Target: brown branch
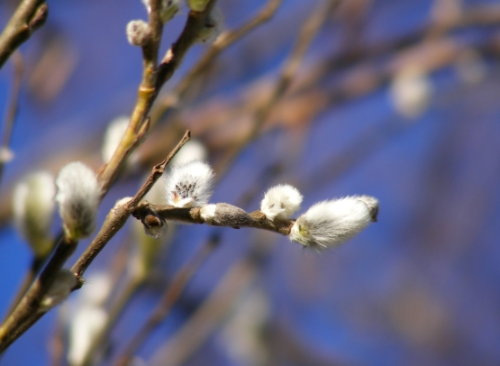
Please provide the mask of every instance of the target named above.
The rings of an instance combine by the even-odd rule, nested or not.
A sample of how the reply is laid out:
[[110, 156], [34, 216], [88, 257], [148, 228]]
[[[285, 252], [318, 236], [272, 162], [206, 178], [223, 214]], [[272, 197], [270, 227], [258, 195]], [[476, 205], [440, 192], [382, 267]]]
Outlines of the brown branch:
[[[0, 329], [0, 353], [4, 351], [45, 313], [38, 310], [41, 299], [55, 279], [63, 265], [76, 248], [77, 242], [68, 242], [66, 237], [63, 242], [57, 246], [56, 251], [39, 277], [15, 310]], [[76, 289], [83, 285], [82, 278], [84, 272], [107, 243], [123, 226], [138, 202], [147, 194], [149, 190], [162, 174], [166, 166], [177, 152], [190, 138], [190, 134], [187, 130], [184, 137], [164, 161], [154, 167], [152, 172], [145, 183], [132, 199], [125, 204], [118, 206], [111, 210], [96, 237], [82, 255], [72, 269], [79, 281]]]
[[[102, 197], [106, 194], [121, 168], [124, 162], [137, 146], [136, 142], [146, 120], [150, 110], [161, 88], [172, 76], [180, 64], [184, 56], [195, 41], [198, 34], [216, 1], [211, 0], [204, 12], [190, 12], [183, 31], [180, 36], [157, 68], [156, 65], [157, 51], [153, 52], [150, 48], [159, 46], [159, 35], [156, 35], [161, 20], [157, 19], [155, 15], [151, 15], [150, 22], [153, 36], [147, 44], [143, 47], [144, 63], [143, 77], [138, 92], [137, 102], [131, 115], [129, 125], [117, 149], [108, 163], [101, 170], [99, 177], [102, 188]], [[154, 0], [151, 13], [157, 13], [153, 10], [159, 8], [159, 0]]]
[[13, 128], [18, 108], [18, 104], [20, 87], [23, 70], [23, 60], [19, 52], [15, 52], [12, 58], [14, 66], [14, 77], [10, 100], [5, 118], [0, 146], [0, 182], [3, 175], [3, 170], [4, 166], [10, 159], [11, 152], [9, 146]]
[[328, 18], [333, 13], [339, 2], [338, 0], [329, 0], [320, 3], [306, 20], [301, 28], [295, 44], [290, 54], [284, 64], [279, 77], [275, 83], [270, 95], [265, 102], [254, 114], [252, 128], [248, 135], [234, 145], [218, 165], [218, 170], [225, 169], [226, 171], [244, 147], [257, 137], [264, 123], [267, 119], [276, 103], [284, 96], [297, 72], [304, 57], [314, 37]]
[[276, 12], [283, 0], [269, 0], [263, 9], [253, 18], [239, 28], [233, 31], [228, 31], [220, 35], [216, 41], [212, 44], [201, 58], [196, 64], [183, 78], [173, 91], [166, 97], [153, 118], [153, 125], [169, 109], [180, 100], [183, 100], [193, 84], [193, 82], [209, 69], [214, 60], [226, 49], [240, 39], [260, 25], [268, 21]]
[[0, 70], [12, 53], [23, 43], [28, 40], [33, 32], [45, 23], [45, 21], [48, 15], [48, 6], [44, 0], [24, 0], [20, 4], [3, 31], [0, 35]]
[[174, 304], [180, 296], [188, 283], [218, 244], [220, 240], [219, 236], [215, 235], [196, 253], [194, 257], [183, 266], [172, 280], [171, 284], [164, 293], [157, 306], [138, 332], [134, 336], [115, 363], [115, 366], [126, 366], [137, 351], [148, 337], [168, 315]]
[[0, 353], [4, 352], [16, 339], [24, 333], [23, 324], [39, 314], [39, 307], [44, 294], [49, 290], [67, 259], [71, 256], [76, 248], [78, 242], [67, 238], [63, 238], [57, 247], [51, 259], [43, 270], [38, 278], [34, 283], [13, 312], [0, 327]]
[[160, 221], [170, 220], [193, 224], [203, 224], [236, 228], [247, 227], [267, 230], [275, 232], [285, 236], [288, 236], [295, 220], [285, 219], [273, 221], [268, 219], [264, 213], [258, 210], [249, 214], [239, 207], [224, 203], [220, 203], [216, 204], [215, 213], [214, 218], [204, 219], [201, 214], [201, 207], [185, 208], [178, 208], [168, 205], [158, 205], [150, 203], [142, 200], [131, 214], [142, 222], [152, 223], [156, 221], [160, 225]]
[[225, 317], [241, 294], [257, 279], [262, 260], [267, 253], [270, 247], [266, 245], [262, 246], [258, 245], [244, 258], [239, 260], [231, 266], [213, 292], [208, 298], [197, 310], [190, 318], [180, 331], [175, 334], [174, 338], [165, 342], [153, 356], [148, 364], [152, 365], [173, 366], [184, 364], [189, 357], [206, 339], [216, 326], [222, 322]]
[[190, 132], [187, 130], [182, 139], [167, 157], [159, 164], [155, 166], [146, 181], [133, 198], [125, 204], [112, 209], [106, 218], [100, 230], [92, 242], [73, 266], [72, 270], [79, 279], [81, 278], [88, 267], [107, 243], [125, 223], [128, 218], [142, 199], [149, 191], [157, 180], [160, 178], [169, 162], [186, 142], [190, 140]]

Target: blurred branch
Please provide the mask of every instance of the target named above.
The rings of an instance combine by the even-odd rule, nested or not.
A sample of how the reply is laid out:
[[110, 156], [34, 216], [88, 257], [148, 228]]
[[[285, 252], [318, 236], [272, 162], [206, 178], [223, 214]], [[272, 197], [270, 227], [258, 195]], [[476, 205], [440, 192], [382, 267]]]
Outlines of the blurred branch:
[[0, 145], [0, 182], [3, 175], [3, 169], [5, 164], [11, 160], [13, 154], [9, 147], [13, 128], [18, 108], [20, 86], [23, 72], [23, 60], [21, 55], [19, 52], [15, 52], [12, 57], [12, 61], [14, 65], [14, 76], [10, 99], [8, 106], [3, 128], [2, 139]]
[[[157, 180], [161, 177], [166, 167], [175, 155], [186, 142], [190, 140], [190, 132], [186, 131], [184, 137], [166, 158], [161, 163], [156, 165], [153, 169], [147, 180], [132, 199], [126, 203], [111, 210], [104, 222], [100, 230], [92, 242], [72, 267], [72, 270], [78, 278], [80, 280], [88, 267], [108, 242], [125, 223], [128, 218], [143, 198], [149, 191]], [[80, 288], [82, 284], [80, 281]]]
[[151, 223], [159, 219], [164, 221], [170, 220], [193, 224], [206, 224], [214, 226], [222, 226], [235, 228], [248, 227], [272, 231], [288, 237], [292, 226], [295, 221], [288, 219], [274, 220], [276, 221], [269, 220], [264, 213], [258, 210], [248, 214], [242, 208], [224, 203], [219, 203], [215, 204], [215, 214], [214, 218], [204, 219], [201, 213], [201, 207], [185, 208], [178, 208], [168, 205], [159, 205], [150, 203], [142, 200], [131, 214], [142, 222]]
[[28, 40], [33, 32], [44, 24], [48, 15], [48, 6], [44, 0], [23, 0], [20, 4], [3, 31], [0, 35], [0, 70], [12, 53], [23, 43]]
[[[46, 312], [39, 311], [39, 303], [59, 272], [65, 262], [74, 251], [77, 243], [64, 238], [60, 244], [56, 247], [56, 251], [39, 277], [15, 310], [0, 329], [0, 352], [4, 351]], [[123, 226], [133, 210], [164, 172], [165, 168], [176, 153], [191, 137], [187, 130], [184, 137], [164, 161], [154, 167], [149, 177], [133, 198], [126, 203], [118, 206], [111, 210], [96, 237], [82, 255], [72, 269], [79, 283], [77, 289], [83, 285], [82, 278], [84, 272], [107, 243]]]
[[117, 359], [115, 366], [127, 366], [130, 360], [148, 337], [169, 314], [174, 304], [180, 296], [188, 283], [218, 244], [220, 240], [219, 235], [215, 235], [201, 247], [194, 257], [189, 260], [179, 271], [172, 280], [166, 291], [164, 293], [157, 306], [149, 316], [143, 325], [124, 349], [123, 353]]
[[270, 246], [262, 245], [256, 245], [245, 258], [241, 259], [232, 265], [216, 288], [191, 317], [181, 330], [177, 332], [173, 339], [169, 340], [159, 347], [159, 350], [153, 356], [148, 364], [152, 365], [171, 366], [182, 365], [207, 338], [223, 319], [234, 305], [240, 294], [244, 293], [257, 277], [263, 260], [267, 254]]
[[193, 85], [194, 81], [199, 78], [202, 74], [208, 70], [213, 62], [223, 51], [249, 33], [260, 25], [268, 21], [275, 13], [283, 0], [269, 0], [263, 9], [253, 18], [238, 29], [232, 31], [228, 31], [220, 35], [191, 70], [183, 78], [173, 91], [165, 97], [152, 117], [153, 125], [157, 122], [166, 111], [182, 100]]
[[328, 0], [320, 3], [306, 20], [301, 28], [297, 39], [292, 51], [285, 62], [281, 70], [280, 76], [274, 85], [270, 95], [261, 107], [256, 110], [253, 116], [253, 123], [252, 128], [246, 137], [236, 143], [226, 154], [226, 155], [218, 165], [217, 170], [228, 168], [244, 147], [257, 137], [263, 124], [278, 101], [284, 96], [297, 72], [309, 46], [313, 39], [324, 23], [332, 13], [338, 4], [339, 0]]

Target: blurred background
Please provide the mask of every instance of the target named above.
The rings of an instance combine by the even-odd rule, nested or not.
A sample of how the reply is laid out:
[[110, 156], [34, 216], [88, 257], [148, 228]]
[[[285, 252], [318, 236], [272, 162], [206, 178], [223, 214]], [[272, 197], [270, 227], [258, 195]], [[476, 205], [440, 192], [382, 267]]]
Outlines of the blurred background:
[[[320, 200], [365, 193], [380, 199], [379, 220], [342, 247], [318, 255], [276, 234], [248, 229], [218, 229], [202, 226], [173, 226], [169, 237], [156, 245], [149, 274], [126, 302], [97, 364], [112, 365], [142, 325], [182, 266], [207, 247], [207, 241], [215, 236], [218, 244], [198, 267], [169, 314], [140, 347], [130, 365], [498, 365], [500, 361], [500, 111], [500, 0], [341, 0], [314, 37], [287, 91], [273, 104], [255, 138], [248, 139], [262, 107], [269, 100], [306, 20], [322, 1], [284, 0], [273, 18], [254, 29], [208, 64], [179, 98], [179, 84], [211, 45], [194, 45], [173, 78], [164, 87], [151, 114], [156, 125], [99, 208], [100, 223], [117, 199], [134, 194], [154, 164], [162, 160], [188, 127], [219, 175], [212, 201], [237, 204], [249, 211], [257, 210], [266, 188], [282, 182], [296, 186], [304, 196], [303, 211]], [[56, 174], [63, 165], [79, 159], [97, 171], [103, 162], [100, 151], [109, 122], [132, 111], [142, 70], [141, 50], [128, 44], [124, 30], [129, 20], [148, 18], [140, 0], [52, 1], [47, 22], [20, 49], [24, 65], [17, 113], [10, 147], [15, 157], [5, 167], [0, 188], [0, 314], [4, 315], [31, 264], [33, 253], [11, 223], [11, 197], [14, 184], [27, 173], [44, 169]], [[101, 320], [129, 280], [135, 264], [139, 234], [132, 217], [87, 271], [84, 290], [73, 293], [63, 305], [51, 311], [8, 350], [0, 365], [67, 365], [68, 349], [76, 348], [71, 326], [85, 296], [99, 295]], [[219, 0], [227, 30], [237, 29], [253, 18], [268, 2], [263, 0]], [[14, 82], [14, 64], [11, 59], [0, 71], [0, 110], [3, 121]], [[180, 34], [188, 12], [185, 7], [164, 29], [163, 54]], [[19, 1], [0, 2], [0, 27], [4, 27]], [[71, 266], [90, 241], [85, 239], [67, 265]], [[54, 217], [53, 232], [61, 226], [59, 217]]]

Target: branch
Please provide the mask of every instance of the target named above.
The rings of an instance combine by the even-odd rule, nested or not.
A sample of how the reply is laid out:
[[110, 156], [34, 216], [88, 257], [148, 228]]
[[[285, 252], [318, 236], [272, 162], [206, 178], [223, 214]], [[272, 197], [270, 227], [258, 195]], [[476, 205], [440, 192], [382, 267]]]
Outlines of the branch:
[[205, 215], [202, 213], [203, 207], [183, 208], [178, 208], [168, 205], [158, 205], [150, 203], [144, 200], [137, 205], [137, 207], [132, 213], [133, 216], [150, 226], [157, 224], [161, 226], [163, 222], [170, 220], [193, 224], [206, 224], [214, 226], [218, 226], [231, 227], [237, 229], [241, 227], [248, 227], [267, 230], [275, 232], [285, 236], [289, 236], [294, 220], [286, 219], [272, 221], [266, 218], [265, 214], [258, 210], [249, 214], [239, 207], [224, 203], [220, 203], [212, 205], [214, 209], [213, 215]]
[[[112, 209], [106, 218], [100, 230], [92, 242], [87, 248], [71, 269], [80, 280], [88, 267], [99, 253], [109, 241], [119, 230], [123, 226], [130, 215], [143, 198], [149, 191], [157, 180], [160, 178], [169, 162], [186, 142], [190, 140], [190, 132], [187, 130], [182, 139], [167, 157], [159, 164], [154, 167], [151, 173], [146, 181], [133, 198], [125, 204]], [[80, 288], [83, 283], [80, 281]]]
[[23, 43], [29, 39], [33, 32], [44, 24], [48, 15], [48, 6], [44, 0], [23, 0], [19, 6], [0, 36], [0, 70], [12, 53]]
[[168, 315], [173, 306], [192, 277], [196, 274], [198, 270], [218, 244], [220, 240], [219, 236], [215, 235], [206, 243], [199, 250], [192, 259], [183, 266], [172, 280], [168, 288], [164, 293], [157, 306], [140, 329], [125, 348], [123, 352], [117, 360], [114, 366], [124, 366], [128, 365], [130, 360], [148, 337]]
[[218, 166], [228, 168], [234, 159], [244, 147], [257, 137], [262, 126], [269, 116], [273, 108], [276, 104], [284, 95], [288, 89], [295, 75], [297, 75], [300, 64], [315, 35], [317, 34], [321, 27], [335, 9], [339, 2], [338, 0], [329, 0], [321, 3], [314, 9], [313, 13], [309, 16], [301, 28], [297, 39], [292, 51], [285, 62], [280, 75], [278, 79], [275, 83], [271, 94], [260, 108], [255, 111], [253, 118], [253, 125], [251, 130], [245, 138], [240, 141], [228, 152], [226, 156]]
[[23, 61], [19, 52], [15, 52], [12, 60], [14, 64], [14, 77], [11, 95], [10, 102], [7, 108], [7, 111], [3, 128], [2, 138], [0, 148], [0, 180], [1, 180], [5, 163], [9, 162], [12, 157], [12, 153], [10, 150], [9, 146], [13, 128], [18, 108], [19, 93], [23, 69]]

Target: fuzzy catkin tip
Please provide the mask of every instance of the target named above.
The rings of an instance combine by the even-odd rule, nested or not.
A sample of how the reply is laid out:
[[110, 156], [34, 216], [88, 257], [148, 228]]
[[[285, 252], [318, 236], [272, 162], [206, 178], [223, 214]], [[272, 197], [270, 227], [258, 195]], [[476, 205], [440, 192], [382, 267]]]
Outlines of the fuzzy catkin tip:
[[55, 208], [54, 196], [55, 192], [54, 176], [47, 172], [41, 171], [39, 172], [31, 173], [16, 184], [13, 194], [13, 211], [15, 226], [31, 247], [36, 256], [44, 256], [52, 248], [52, 240], [50, 237], [50, 228], [52, 221]]
[[173, 167], [166, 179], [166, 189], [167, 203], [175, 207], [184, 208], [199, 206], [203, 206], [207, 204], [212, 194], [211, 188], [214, 175], [211, 167], [206, 163], [198, 161], [193, 161], [186, 164]]
[[224, 27], [224, 16], [221, 10], [216, 6], [214, 6], [210, 13], [204, 26], [199, 32], [195, 42], [204, 43], [210, 43], [214, 42], [221, 33]]
[[59, 212], [64, 224], [65, 232], [68, 238], [76, 240], [89, 236], [92, 232], [95, 225], [100, 193], [100, 187], [94, 172], [81, 162], [73, 162], [62, 168], [56, 180], [57, 191], [56, 200], [59, 206]]
[[134, 46], [144, 46], [148, 41], [150, 37], [151, 33], [150, 27], [145, 21], [141, 20], [132, 20], [127, 24], [126, 31], [127, 39], [130, 44]]
[[273, 220], [276, 218], [281, 219], [289, 219], [294, 213], [300, 209], [303, 198], [299, 191], [294, 187], [290, 185], [277, 185], [277, 186], [270, 188], [266, 193], [261, 203], [261, 211], [265, 214], [268, 219]]
[[52, 308], [57, 305], [63, 301], [68, 297], [71, 292], [71, 290], [77, 283], [76, 277], [72, 272], [66, 269], [62, 269], [58, 274], [54, 282], [51, 286], [48, 291], [43, 298], [40, 303], [40, 311], [46, 311]]
[[330, 248], [337, 247], [354, 236], [367, 227], [369, 223], [376, 220], [378, 211], [378, 202], [374, 197], [366, 196], [352, 196], [334, 200], [321, 202], [314, 205], [305, 213], [298, 218], [292, 227], [289, 237], [290, 239], [303, 245], [319, 251]]

